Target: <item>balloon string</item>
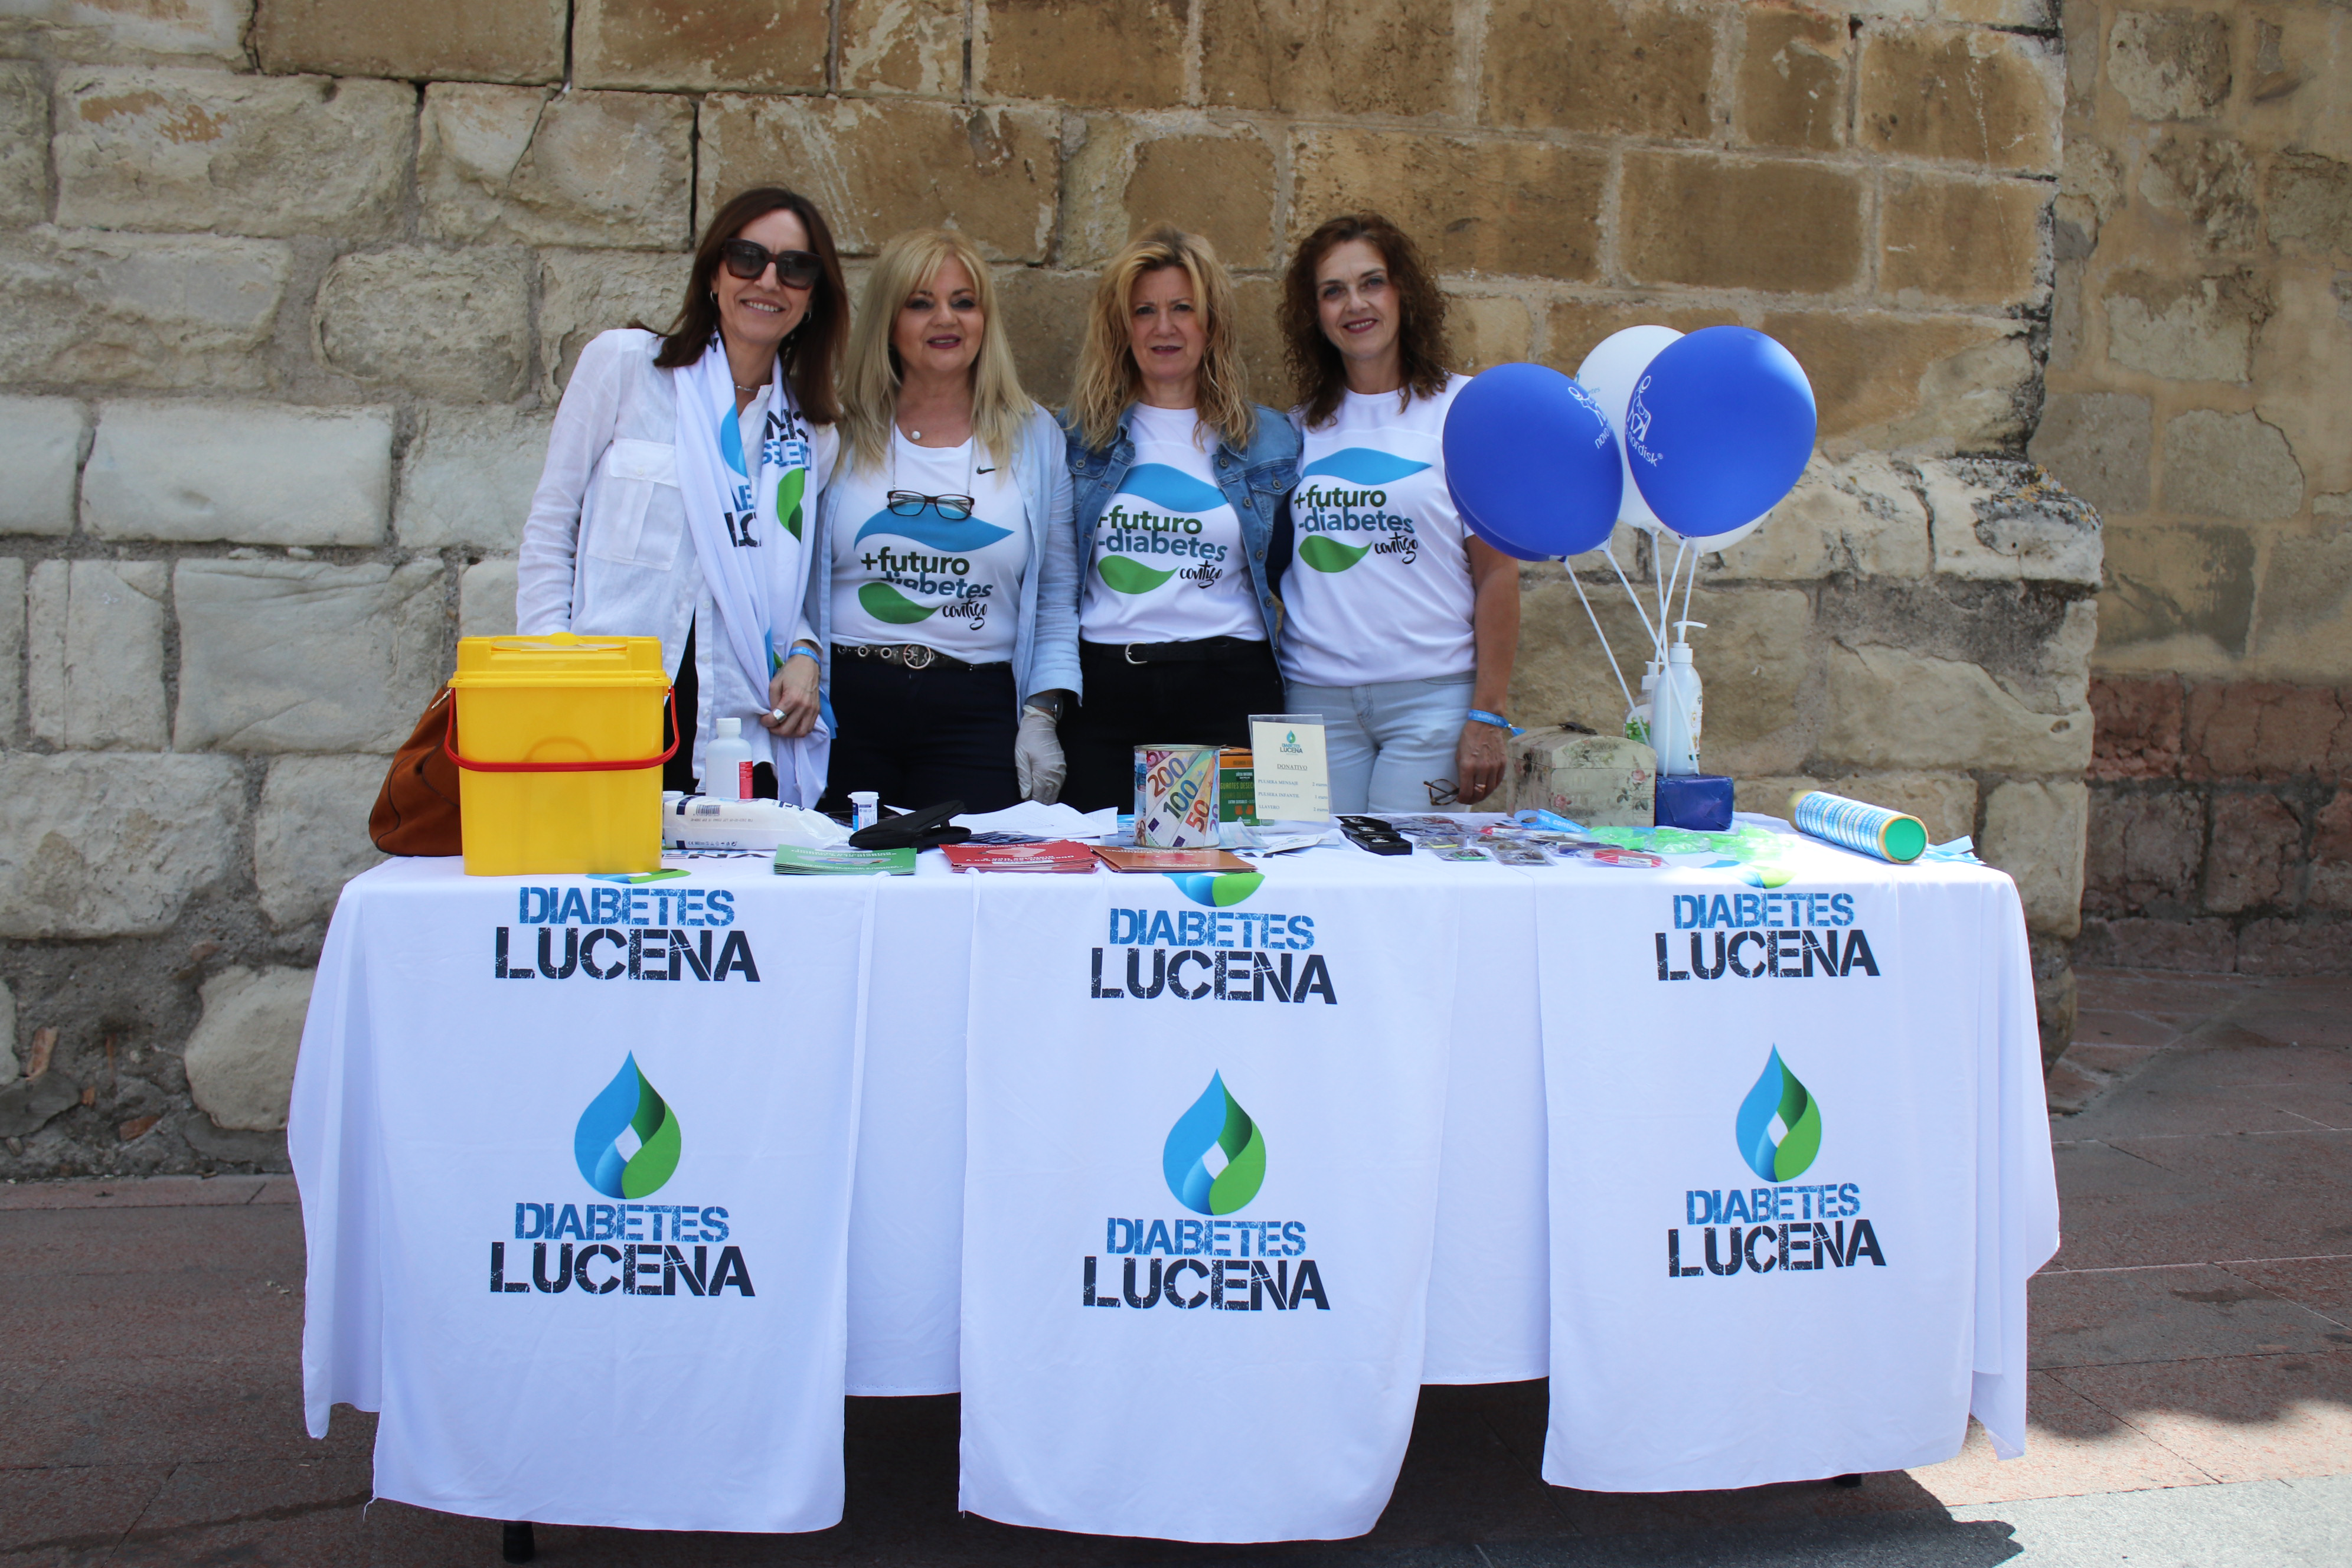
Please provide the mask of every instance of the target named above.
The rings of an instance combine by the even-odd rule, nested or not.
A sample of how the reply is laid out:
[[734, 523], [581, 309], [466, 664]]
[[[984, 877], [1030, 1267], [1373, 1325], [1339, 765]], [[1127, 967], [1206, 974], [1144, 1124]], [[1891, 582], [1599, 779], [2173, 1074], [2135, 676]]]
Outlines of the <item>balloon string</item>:
[[1641, 620], [1645, 631], [1655, 643], [1657, 633], [1636, 592], [1633, 587], [1622, 568], [1616, 561], [1612, 549], [1604, 543], [1602, 552], [1615, 571], [1637, 616]]
[[1625, 698], [1629, 715], [1635, 706], [1630, 688], [1615, 658], [1609, 640], [1572, 567], [1567, 572], [1576, 590]]
[[1693, 555], [1689, 578], [1685, 584], [1682, 619], [1685, 622], [1689, 621], [1691, 597], [1703, 559], [1704, 551]]

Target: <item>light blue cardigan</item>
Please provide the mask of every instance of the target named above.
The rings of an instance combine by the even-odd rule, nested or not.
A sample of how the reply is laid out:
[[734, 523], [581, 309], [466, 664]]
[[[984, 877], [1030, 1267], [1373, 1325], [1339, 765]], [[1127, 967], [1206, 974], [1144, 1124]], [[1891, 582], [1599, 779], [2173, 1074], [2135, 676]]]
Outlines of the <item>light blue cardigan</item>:
[[[1079, 598], [1075, 539], [1071, 527], [1071, 485], [1062, 429], [1052, 413], [1034, 406], [1019, 431], [1013, 456], [1013, 479], [1024, 507], [1030, 548], [1020, 583], [1013, 665], [1017, 706], [1030, 695], [1056, 689], [1079, 693], [1081, 682], [1076, 647]], [[831, 614], [834, 554], [830, 543], [843, 486], [839, 470], [820, 499], [805, 605], [808, 622], [817, 629], [828, 706], [833, 649]], [[852, 460], [845, 444], [840, 464]]]

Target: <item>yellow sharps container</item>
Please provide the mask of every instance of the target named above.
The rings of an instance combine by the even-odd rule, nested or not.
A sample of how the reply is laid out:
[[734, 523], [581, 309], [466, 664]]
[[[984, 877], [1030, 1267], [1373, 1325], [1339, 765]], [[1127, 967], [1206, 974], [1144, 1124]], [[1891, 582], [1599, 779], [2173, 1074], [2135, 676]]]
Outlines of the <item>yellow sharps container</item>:
[[459, 640], [450, 751], [458, 763], [464, 861], [467, 875], [650, 871], [659, 867], [661, 772], [665, 704], [669, 686], [658, 637], [552, 636], [465, 637]]

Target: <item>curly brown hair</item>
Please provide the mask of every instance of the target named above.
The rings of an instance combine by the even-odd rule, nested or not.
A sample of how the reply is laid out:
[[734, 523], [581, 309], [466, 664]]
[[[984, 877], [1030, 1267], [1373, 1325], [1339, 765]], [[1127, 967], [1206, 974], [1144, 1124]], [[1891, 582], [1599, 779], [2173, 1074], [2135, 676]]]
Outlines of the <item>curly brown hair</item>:
[[1399, 344], [1404, 384], [1400, 393], [1401, 405], [1413, 396], [1435, 396], [1444, 389], [1451, 354], [1446, 334], [1444, 298], [1412, 240], [1381, 213], [1363, 211], [1339, 216], [1323, 223], [1302, 243], [1284, 274], [1278, 321], [1296, 395], [1309, 428], [1328, 423], [1347, 389], [1343, 356], [1322, 331], [1316, 296], [1317, 270], [1332, 249], [1351, 240], [1364, 240], [1381, 254], [1399, 300]]
[[780, 186], [760, 186], [738, 194], [719, 209], [698, 245], [680, 310], [662, 337], [655, 364], [673, 370], [698, 363], [719, 330], [719, 312], [711, 290], [724, 245], [750, 224], [775, 210], [790, 211], [799, 218], [821, 263], [821, 276], [812, 292], [806, 316], [779, 348], [783, 372], [803, 416], [814, 424], [831, 425], [840, 416], [835, 376], [845, 345], [849, 323], [848, 298], [833, 237], [820, 211], [806, 196]]

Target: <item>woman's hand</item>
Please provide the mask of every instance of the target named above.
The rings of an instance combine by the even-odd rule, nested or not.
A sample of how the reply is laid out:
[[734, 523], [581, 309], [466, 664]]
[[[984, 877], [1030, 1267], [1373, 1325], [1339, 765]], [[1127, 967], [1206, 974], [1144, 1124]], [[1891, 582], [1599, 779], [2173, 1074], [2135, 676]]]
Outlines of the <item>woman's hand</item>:
[[1486, 799], [1502, 781], [1505, 768], [1507, 731], [1478, 721], [1465, 721], [1456, 750], [1456, 800], [1465, 807]]
[[769, 695], [772, 712], [761, 715], [760, 723], [781, 739], [801, 738], [810, 732], [819, 714], [819, 692], [822, 672], [817, 659], [795, 656], [787, 658], [772, 678]]

